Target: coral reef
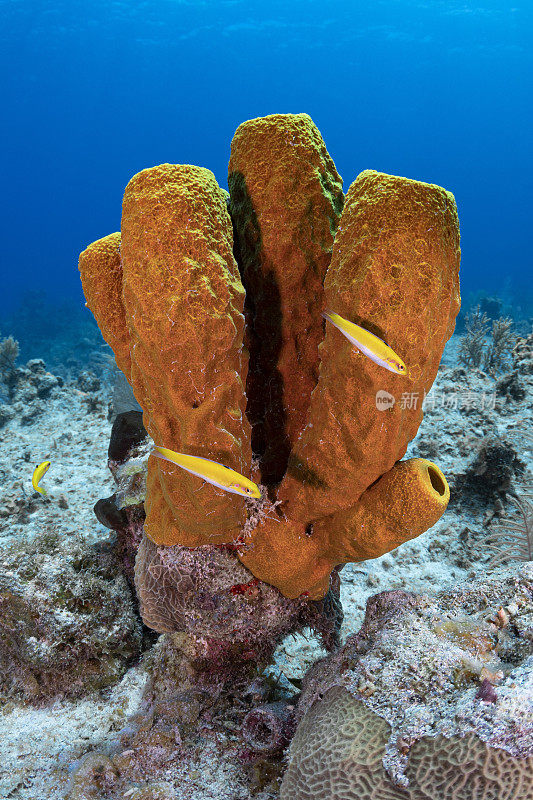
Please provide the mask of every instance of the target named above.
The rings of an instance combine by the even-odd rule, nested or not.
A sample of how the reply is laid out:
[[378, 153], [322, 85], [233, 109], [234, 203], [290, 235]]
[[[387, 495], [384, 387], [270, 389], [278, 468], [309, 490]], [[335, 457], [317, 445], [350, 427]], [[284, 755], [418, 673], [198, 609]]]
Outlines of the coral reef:
[[476, 582], [431, 597], [388, 591], [369, 599], [363, 627], [334, 655], [312, 668], [306, 678], [297, 713], [301, 720], [290, 747], [287, 769], [281, 789], [281, 800], [343, 800], [359, 798], [470, 800], [501, 798], [522, 800], [533, 795], [533, 729], [531, 668], [532, 656], [533, 566], [527, 565], [520, 570], [508, 569]]
[[[187, 677], [187, 659], [177, 671], [179, 633], [160, 636], [158, 645], [109, 689], [72, 700], [57, 698], [50, 704], [24, 703], [17, 696], [6, 701], [0, 720], [2, 759], [0, 767], [0, 797], [16, 796], [23, 800], [63, 800], [69, 784], [74, 797], [119, 800], [162, 784], [177, 796], [206, 800], [247, 800], [251, 797], [271, 800], [280, 796], [276, 779], [284, 763], [276, 744], [286, 736], [278, 721], [287, 719], [303, 674], [325, 653], [314, 636], [304, 629], [303, 634], [289, 635], [278, 646], [271, 666], [247, 685], [228, 682], [216, 700], [172, 683]], [[21, 426], [18, 417], [7, 423], [0, 433], [0, 536], [2, 548], [15, 538], [40, 535], [53, 527], [68, 542], [75, 523], [92, 540], [108, 536], [95, 521], [92, 509], [96, 496], [116, 496], [134, 497], [138, 480], [146, 473], [146, 457], [131, 457], [132, 475], [128, 477], [129, 459], [118, 465], [122, 476], [117, 486], [107, 468], [111, 426], [106, 411], [88, 415], [83, 391], [77, 382], [78, 369], [72, 368], [72, 378], [42, 401], [44, 411], [37, 424]], [[512, 485], [519, 498], [530, 481], [533, 451], [526, 434], [533, 428], [532, 375], [518, 373], [527, 394], [523, 400], [515, 400], [509, 392], [499, 393], [495, 380], [482, 371], [457, 366], [458, 336], [453, 336], [446, 348], [434, 385], [424, 403], [424, 419], [405, 456], [436, 460], [453, 488], [455, 478], [470, 467], [482, 440], [489, 435], [511, 447], [527, 468], [513, 476]], [[489, 512], [500, 518], [493, 522], [519, 521], [508, 491], [504, 501], [497, 491], [488, 505], [483, 493], [461, 497], [426, 534], [375, 560], [343, 567], [341, 594], [347, 633], [358, 630], [369, 593], [400, 588], [420, 594], [471, 580], [485, 571], [493, 552], [484, 546]], [[44, 452], [53, 463], [46, 477], [47, 499], [31, 493], [31, 471]], [[501, 690], [484, 678], [470, 687], [480, 699], [492, 702]], [[147, 671], [155, 678], [146, 705], [139, 706]], [[105, 402], [113, 387], [91, 363], [103, 387], [96, 393]], [[120, 414], [138, 408], [124, 394], [120, 400]], [[101, 753], [91, 772], [89, 761], [82, 777], [86, 752]], [[132, 560], [119, 555], [119, 569], [132, 571]], [[525, 624], [523, 617], [517, 618], [511, 605], [509, 626]], [[443, 748], [447, 743], [438, 737], [435, 741]]]
[[[516, 759], [501, 749], [490, 746], [473, 735], [451, 739], [441, 735], [434, 738], [424, 738], [411, 747], [406, 774], [410, 783], [407, 790], [394, 784], [383, 770], [381, 761], [390, 736], [390, 727], [384, 720], [356, 701], [343, 688], [333, 688], [326, 693], [323, 703], [311, 711], [302, 724], [293, 745], [294, 749], [305, 746], [309, 758], [299, 774], [290, 770], [281, 790], [281, 800], [376, 800], [432, 800], [437, 797], [441, 800], [525, 800], [531, 793], [530, 772], [533, 758]], [[320, 753], [321, 759], [311, 757], [317, 749]]]
[[465, 326], [466, 332], [461, 339], [459, 354], [459, 360], [467, 365], [480, 367], [485, 347], [485, 339], [488, 333], [489, 319], [486, 314], [481, 312], [478, 306], [465, 316]]
[[486, 313], [477, 306], [466, 315], [465, 324], [466, 331], [461, 339], [459, 353], [459, 360], [466, 365], [476, 367], [483, 367], [489, 374], [494, 375], [504, 369], [511, 358], [516, 339], [511, 329], [513, 324], [512, 319], [501, 317], [492, 320], [492, 325]]
[[529, 375], [533, 375], [533, 333], [531, 333], [526, 337], [518, 337], [512, 352], [513, 363], [516, 370], [520, 373]]
[[58, 694], [75, 696], [111, 685], [123, 675], [128, 664], [141, 652], [141, 629], [130, 590], [121, 573], [111, 544], [104, 542], [96, 546], [71, 538], [64, 542], [58, 534], [43, 532], [37, 539], [18, 541], [3, 548], [0, 581], [0, 685], [4, 694], [22, 694], [28, 701], [41, 701]]
[[[276, 115], [241, 124], [232, 143], [229, 183], [237, 262], [225, 195], [207, 169], [167, 164], [140, 172], [129, 182], [124, 198], [120, 246], [117, 233], [93, 244], [79, 258], [86, 299], [143, 409], [146, 430], [158, 444], [218, 461], [261, 482], [266, 494], [260, 506], [202, 485], [200, 479], [155, 458], [148, 461], [145, 534], [158, 546], [188, 547], [229, 545], [255, 577], [278, 588], [287, 597], [324, 598], [334, 566], [348, 561], [374, 557], [427, 529], [445, 510], [449, 488], [435, 464], [419, 461], [397, 466], [422, 419], [422, 409], [400, 401], [400, 395], [429, 391], [458, 310], [459, 235], [454, 196], [439, 187], [367, 170], [351, 186], [339, 221], [342, 198], [339, 179], [319, 133], [307, 115]], [[409, 365], [409, 381], [388, 373], [357, 352], [330, 327], [323, 338], [322, 308], [327, 304], [384, 337]], [[391, 488], [408, 502], [407, 518], [398, 503], [391, 514], [384, 499]], [[376, 393], [381, 391], [398, 399], [386, 412], [377, 407]], [[137, 582], [144, 592], [157, 590], [154, 582], [137, 575]], [[374, 544], [366, 532], [372, 524], [379, 532]], [[145, 594], [141, 602], [146, 609], [153, 601]]]
[[1, 375], [2, 379], [8, 390], [8, 398], [9, 402], [0, 406], [0, 426], [17, 415], [23, 425], [30, 424], [43, 413], [44, 407], [42, 401], [48, 398], [53, 389], [63, 386], [62, 378], [51, 374], [46, 368], [45, 363], [42, 359], [32, 359], [28, 361], [25, 367], [16, 367], [15, 362], [18, 352], [17, 343], [10, 337], [3, 341], [9, 343], [3, 356], [4, 363]]
[[492, 375], [504, 369], [506, 363], [510, 360], [516, 340], [516, 336], [512, 332], [511, 328], [513, 323], [510, 318], [500, 318], [492, 321], [491, 336], [491, 342], [485, 351], [483, 364], [485, 369]]
[[533, 489], [531, 488], [520, 497], [509, 497], [510, 502], [514, 505], [517, 512], [517, 518], [510, 520], [504, 520], [501, 524], [493, 525], [490, 534], [485, 538], [483, 543], [484, 547], [495, 552], [490, 562], [491, 567], [509, 560], [528, 561], [533, 561]]
[[497, 381], [496, 388], [496, 394], [505, 397], [508, 402], [513, 401], [520, 402], [526, 398], [526, 389], [523, 381], [519, 376], [518, 370], [505, 375]]
[[0, 341], [0, 381], [6, 386], [10, 398], [12, 397], [16, 381], [15, 372], [15, 363], [19, 354], [19, 346], [17, 341], [11, 336]]
[[488, 436], [477, 443], [477, 450], [466, 471], [458, 476], [454, 484], [454, 496], [456, 500], [476, 498], [481, 499], [485, 502], [496, 497], [505, 498], [506, 494], [512, 490], [513, 478], [523, 472], [524, 466], [515, 450], [509, 443], [494, 436]]
[[82, 392], [89, 393], [93, 393], [98, 392], [101, 388], [101, 382], [92, 370], [82, 370], [77, 377], [76, 385]]
[[[277, 744], [284, 746], [291, 734], [290, 721], [293, 712], [283, 692], [260, 677], [228, 688], [216, 701], [206, 702], [205, 690], [194, 685], [194, 674], [187, 678], [185, 666], [176, 656], [180, 645], [169, 637], [161, 637], [154, 649], [154, 658], [147, 658], [150, 679], [138, 712], [123, 725], [105, 749], [87, 754], [73, 765], [66, 797], [70, 800], [100, 799], [121, 800], [134, 796], [151, 798], [154, 790], [168, 792], [170, 797], [206, 797], [203, 790], [208, 782], [212, 798], [247, 798], [251, 795], [270, 800], [277, 796], [282, 763]], [[217, 772], [227, 773], [231, 768], [234, 780], [227, 784], [226, 792], [217, 794]], [[237, 732], [242, 724], [246, 730], [246, 752], [242, 751]], [[256, 708], [258, 721], [263, 720], [267, 730], [272, 723], [270, 734], [263, 735], [254, 723]], [[271, 790], [260, 793], [267, 783]]]

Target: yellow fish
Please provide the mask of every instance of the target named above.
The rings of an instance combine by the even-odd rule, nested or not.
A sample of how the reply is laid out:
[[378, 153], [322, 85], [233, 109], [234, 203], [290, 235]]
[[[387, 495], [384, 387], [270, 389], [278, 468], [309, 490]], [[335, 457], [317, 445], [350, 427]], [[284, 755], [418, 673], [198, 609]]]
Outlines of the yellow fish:
[[51, 463], [50, 461], [43, 461], [40, 465], [36, 466], [32, 476], [32, 485], [34, 490], [39, 493], [43, 495], [47, 495], [46, 491], [38, 485], [40, 481], [49, 468]]
[[334, 312], [326, 311], [321, 314], [343, 333], [352, 344], [373, 361], [386, 369], [399, 375], [406, 375], [406, 366], [402, 360], [385, 342], [375, 335], [354, 323], [350, 322]]
[[257, 499], [261, 499], [261, 493], [257, 485], [237, 472], [228, 468], [217, 462], [207, 459], [179, 453], [156, 445], [151, 454], [157, 457], [175, 464], [192, 474], [196, 475], [205, 481], [228, 492]]

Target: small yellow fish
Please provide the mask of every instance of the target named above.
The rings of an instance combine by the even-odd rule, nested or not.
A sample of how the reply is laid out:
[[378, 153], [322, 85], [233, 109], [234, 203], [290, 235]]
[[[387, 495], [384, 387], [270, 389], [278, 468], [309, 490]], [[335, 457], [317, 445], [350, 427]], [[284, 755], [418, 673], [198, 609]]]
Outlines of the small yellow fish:
[[38, 485], [40, 481], [49, 468], [51, 463], [50, 461], [45, 461], [40, 464], [36, 466], [32, 476], [32, 485], [34, 490], [39, 493], [43, 495], [47, 495], [46, 491]]
[[261, 493], [257, 485], [237, 472], [228, 468], [217, 462], [207, 459], [179, 453], [156, 445], [151, 454], [157, 457], [175, 464], [192, 474], [196, 475], [205, 481], [226, 491], [247, 497], [261, 499]]
[[344, 334], [352, 344], [373, 361], [386, 369], [399, 375], [406, 375], [406, 366], [399, 356], [384, 342], [380, 338], [356, 324], [348, 321], [336, 313], [329, 311], [325, 311], [321, 315], [328, 320]]

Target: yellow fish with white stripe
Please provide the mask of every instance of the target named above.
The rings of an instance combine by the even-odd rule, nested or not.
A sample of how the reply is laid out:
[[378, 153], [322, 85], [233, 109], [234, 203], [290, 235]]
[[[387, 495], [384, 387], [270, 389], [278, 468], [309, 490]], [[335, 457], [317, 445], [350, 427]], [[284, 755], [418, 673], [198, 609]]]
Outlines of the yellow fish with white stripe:
[[47, 495], [47, 491], [39, 486], [39, 482], [50, 467], [51, 462], [47, 460], [36, 466], [32, 476], [32, 485], [34, 490], [39, 493], [43, 495]]
[[261, 499], [261, 493], [257, 485], [237, 472], [228, 468], [217, 462], [203, 458], [180, 453], [156, 445], [150, 454], [177, 465], [188, 472], [197, 476], [209, 483], [228, 492], [257, 499]]
[[402, 360], [385, 342], [375, 335], [356, 324], [349, 321], [332, 311], [326, 311], [321, 314], [345, 335], [348, 340], [365, 355], [377, 364], [394, 373], [400, 375], [406, 375], [406, 366]]

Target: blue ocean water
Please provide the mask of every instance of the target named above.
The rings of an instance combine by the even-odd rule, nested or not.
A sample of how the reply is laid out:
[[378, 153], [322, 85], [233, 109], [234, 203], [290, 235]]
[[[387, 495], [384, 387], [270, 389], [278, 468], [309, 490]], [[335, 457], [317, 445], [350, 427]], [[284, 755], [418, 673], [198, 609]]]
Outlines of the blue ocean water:
[[209, 0], [1, 0], [0, 64], [3, 123], [0, 127], [3, 206], [2, 225], [0, 318], [18, 308], [26, 290], [45, 291], [52, 301], [83, 303], [77, 268], [77, 255], [89, 242], [119, 228], [122, 192], [129, 178], [140, 169], [163, 162], [194, 163], [211, 168], [225, 187], [230, 141], [237, 126], [246, 119], [276, 112], [308, 112], [318, 126], [347, 188], [361, 170], [371, 168], [443, 185], [456, 195], [462, 225], [462, 295], [478, 291], [504, 293], [511, 304], [524, 305], [530, 300], [533, 94], [533, 3], [495, 0]]

